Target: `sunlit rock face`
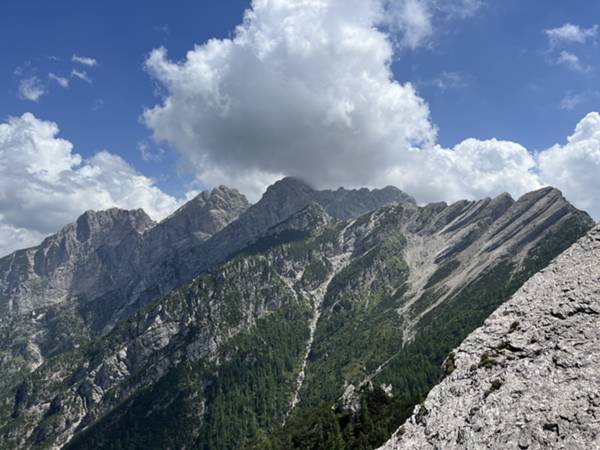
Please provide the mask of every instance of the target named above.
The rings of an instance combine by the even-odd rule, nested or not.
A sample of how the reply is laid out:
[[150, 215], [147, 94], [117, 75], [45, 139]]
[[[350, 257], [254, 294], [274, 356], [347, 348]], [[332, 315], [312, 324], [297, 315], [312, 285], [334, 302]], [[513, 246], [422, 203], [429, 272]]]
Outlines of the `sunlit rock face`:
[[576, 449], [598, 448], [600, 440], [600, 273], [600, 227], [596, 227], [521, 287], [519, 291], [453, 352], [446, 365], [450, 374], [432, 390], [423, 404], [416, 408], [413, 416], [381, 450], [414, 449], [516, 448], [527, 449], [553, 448]]

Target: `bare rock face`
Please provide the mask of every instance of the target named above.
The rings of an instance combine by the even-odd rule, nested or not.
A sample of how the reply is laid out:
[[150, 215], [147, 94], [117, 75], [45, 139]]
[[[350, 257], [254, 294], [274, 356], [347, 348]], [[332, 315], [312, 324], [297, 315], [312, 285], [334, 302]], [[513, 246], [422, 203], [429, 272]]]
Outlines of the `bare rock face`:
[[67, 225], [55, 235], [49, 237], [38, 247], [19, 251], [0, 259], [0, 310], [10, 314], [21, 314], [37, 308], [64, 302], [70, 298], [81, 296], [88, 298], [99, 297], [104, 293], [123, 288], [132, 278], [155, 260], [162, 258], [174, 246], [189, 245], [191, 241], [205, 240], [239, 216], [249, 205], [245, 197], [235, 190], [219, 187], [210, 192], [203, 192], [158, 225], [151, 220], [142, 209], [128, 211], [115, 208], [104, 211], [87, 211], [72, 224]]
[[[201, 241], [206, 240], [229, 224], [250, 206], [246, 198], [236, 190], [221, 186], [209, 191], [204, 191], [177, 210], [157, 227], [169, 236], [171, 245], [178, 245], [185, 244], [187, 239], [194, 237]], [[156, 229], [153, 234], [159, 234]]]
[[311, 204], [317, 204], [326, 209], [329, 205], [345, 218], [349, 214], [361, 214], [389, 204], [402, 202], [410, 197], [397, 189], [345, 191], [316, 191], [298, 179], [286, 178], [272, 185], [257, 204], [251, 206], [245, 197], [236, 190], [222, 186], [201, 193], [157, 225], [142, 210], [128, 211], [114, 208], [106, 211], [89, 211], [54, 235], [47, 238], [40, 246], [19, 251], [0, 259], [0, 337], [0, 372], [11, 373], [0, 380], [0, 390], [21, 372], [35, 369], [48, 357], [76, 348], [95, 336], [108, 333], [119, 320], [126, 319], [149, 303], [190, 281], [199, 274], [223, 262], [253, 242], [270, 229]]
[[96, 251], [101, 247], [109, 248], [118, 246], [129, 235], [140, 235], [156, 224], [142, 210], [128, 211], [114, 208], [102, 212], [87, 211], [74, 223], [66, 226], [56, 234], [45, 239], [39, 247], [19, 251], [0, 259], [0, 311], [20, 313], [36, 307], [60, 302], [71, 292], [76, 292], [87, 289], [98, 288], [95, 284], [99, 277], [93, 276], [93, 272], [98, 272], [102, 264], [101, 258]]
[[600, 443], [600, 227], [596, 227], [586, 236], [554, 260], [552, 264], [525, 283], [517, 293], [486, 320], [485, 324], [470, 335], [446, 361], [447, 377], [431, 391], [423, 404], [416, 407], [412, 418], [398, 430], [382, 450], [411, 449], [471, 449], [482, 448], [505, 449], [599, 449]]
[[86, 303], [96, 299], [111, 298], [110, 309], [126, 308], [114, 318], [120, 319], [151, 300], [190, 280], [200, 272], [214, 266], [250, 243], [263, 233], [313, 202], [320, 204], [333, 217], [347, 219], [393, 203], [414, 202], [408, 195], [397, 189], [389, 187], [381, 190], [358, 190], [316, 191], [301, 181], [293, 178], [284, 178], [269, 188], [259, 202], [251, 207], [246, 198], [236, 190], [222, 186], [201, 193], [157, 225], [142, 210], [128, 211], [115, 208], [101, 212], [87, 211], [73, 224], [68, 225], [55, 235], [49, 237], [38, 247], [19, 251], [0, 259], [0, 315], [20, 314], [51, 305], [59, 304], [76, 297]]
[[77, 348], [95, 335], [108, 331], [118, 319], [123, 318], [142, 305], [129, 305], [135, 298], [135, 288], [148, 270], [176, 247], [192, 245], [205, 240], [238, 217], [249, 205], [245, 197], [235, 190], [219, 187], [210, 192], [202, 193], [159, 224], [152, 221], [142, 209], [128, 211], [115, 208], [104, 211], [87, 211], [72, 224], [67, 225], [56, 234], [45, 239], [40, 246], [19, 251], [0, 259], [0, 372], [5, 375], [0, 379], [0, 389], [42, 364], [46, 358]]
[[415, 198], [392, 186], [388, 186], [381, 189], [376, 189], [370, 190], [366, 188], [348, 190], [341, 187], [334, 191], [328, 190], [318, 191], [315, 200], [319, 202], [329, 214], [340, 219], [345, 220], [356, 217], [369, 211], [377, 209], [383, 206], [395, 203], [401, 203], [416, 204]]
[[184, 246], [173, 247], [152, 266], [145, 269], [143, 279], [139, 280], [129, 296], [138, 299], [140, 303], [146, 303], [191, 280], [194, 276], [223, 262], [255, 241], [269, 229], [285, 221], [291, 216], [311, 204], [318, 204], [326, 212], [334, 218], [343, 220], [357, 217], [385, 206], [404, 204], [416, 208], [413, 198], [396, 188], [385, 188], [381, 190], [362, 189], [349, 191], [344, 189], [333, 191], [318, 191], [296, 178], [286, 177], [269, 186], [259, 201], [240, 214], [238, 218], [204, 241], [189, 242]]

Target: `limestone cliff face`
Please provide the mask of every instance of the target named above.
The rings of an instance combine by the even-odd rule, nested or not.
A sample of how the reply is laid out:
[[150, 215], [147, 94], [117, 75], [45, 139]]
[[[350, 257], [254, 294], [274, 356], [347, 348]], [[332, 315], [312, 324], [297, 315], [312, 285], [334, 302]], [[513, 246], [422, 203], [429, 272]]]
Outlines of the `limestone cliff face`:
[[424, 403], [416, 408], [413, 416], [382, 449], [475, 449], [482, 448], [505, 449], [509, 448], [532, 449], [552, 448], [571, 449], [600, 449], [600, 226], [596, 228], [557, 258], [545, 269], [534, 276], [506, 303], [495, 312], [452, 353], [445, 364], [447, 377], [431, 391]]
[[154, 223], [142, 210], [127, 211], [114, 208], [106, 211], [87, 211], [75, 223], [67, 225], [55, 235], [49, 237], [38, 247], [19, 251], [0, 259], [0, 309], [4, 316], [29, 312], [36, 309], [66, 301], [74, 297], [83, 297], [89, 301], [112, 291], [124, 289], [132, 278], [155, 261], [161, 259], [172, 247], [189, 245], [193, 242], [205, 240], [237, 218], [249, 205], [245, 197], [234, 190], [221, 187], [199, 195], [159, 224]]
[[115, 209], [100, 212], [88, 211], [73, 224], [68, 225], [58, 233], [48, 238], [38, 247], [19, 251], [0, 259], [0, 311], [4, 317], [28, 312], [78, 297], [80, 302], [89, 304], [96, 300], [110, 304], [117, 314], [95, 326], [101, 331], [107, 331], [116, 320], [124, 318], [139, 307], [187, 281], [202, 271], [222, 262], [258, 237], [262, 233], [312, 202], [320, 203], [333, 217], [347, 219], [390, 204], [415, 201], [397, 188], [325, 191], [317, 191], [300, 181], [292, 178], [285, 178], [269, 188], [261, 200], [252, 207], [239, 191], [222, 186], [201, 193], [159, 224], [155, 224], [142, 210], [130, 211]]
[[106, 211], [89, 211], [54, 235], [49, 237], [38, 247], [18, 251], [0, 260], [0, 370], [4, 375], [0, 380], [0, 389], [37, 367], [47, 358], [78, 347], [94, 336], [108, 331], [120, 318], [124, 318], [143, 305], [136, 303], [136, 289], [147, 272], [175, 248], [190, 246], [209, 237], [235, 219], [249, 206], [247, 200], [237, 191], [221, 187], [201, 194], [159, 224], [154, 223], [142, 210], [127, 211], [114, 208]]
[[236, 190], [221, 186], [198, 195], [157, 225], [142, 210], [130, 211], [115, 209], [100, 212], [89, 211], [35, 248], [21, 250], [0, 259], [0, 371], [6, 375], [0, 378], [0, 391], [27, 372], [36, 368], [48, 358], [76, 348], [98, 335], [106, 334], [121, 320], [126, 319], [149, 303], [190, 281], [199, 274], [222, 263], [251, 243], [270, 228], [284, 221], [313, 202], [319, 202], [341, 216], [361, 214], [386, 205], [413, 200], [399, 189], [317, 191], [297, 179], [286, 178], [271, 186], [257, 204], [251, 206], [245, 197]]
[[38, 307], [61, 302], [71, 293], [77, 294], [92, 289], [103, 289], [99, 284], [108, 282], [101, 279], [107, 274], [101, 274], [105, 262], [99, 249], [103, 249], [105, 254], [119, 245], [125, 239], [135, 238], [154, 226], [154, 222], [141, 210], [127, 211], [116, 208], [101, 212], [87, 211], [74, 223], [66, 226], [56, 234], [45, 239], [39, 247], [19, 251], [0, 259], [0, 309], [4, 316], [11, 314], [18, 314]]
[[[333, 276], [331, 262], [344, 250], [336, 235], [331, 238], [315, 241], [314, 248], [269, 246], [259, 253], [251, 248], [223, 265], [198, 277], [189, 284], [173, 291], [156, 303], [138, 312], [97, 341], [49, 360], [16, 387], [12, 408], [0, 407], [1, 438], [0, 448], [34, 448], [41, 446], [60, 448], [76, 435], [95, 423], [98, 418], [146, 401], [152, 404], [152, 410], [143, 412], [150, 418], [154, 411], [166, 410], [176, 401], [175, 386], [167, 380], [176, 373], [188, 373], [190, 378], [181, 383], [186, 388], [184, 403], [170, 412], [182, 422], [192, 420], [193, 430], [171, 429], [168, 433], [180, 433], [187, 449], [198, 437], [209, 399], [206, 390], [217, 381], [219, 368], [237, 357], [237, 352], [251, 330], [254, 336], [261, 325], [278, 337], [278, 342], [269, 342], [299, 360], [304, 351], [309, 319], [314, 313], [315, 291]], [[329, 226], [332, 220], [319, 205], [310, 205], [294, 215], [263, 238], [276, 236], [287, 231], [302, 233], [305, 238]], [[280, 385], [269, 394], [277, 407], [268, 423], [280, 422], [288, 408], [298, 371], [293, 359], [284, 370]], [[259, 348], [253, 345], [244, 360], [251, 372], [254, 360], [261, 357]], [[305, 270], [313, 264], [322, 264], [329, 268], [304, 280]], [[107, 421], [119, 421], [121, 412]], [[159, 400], [161, 390], [168, 394]]]

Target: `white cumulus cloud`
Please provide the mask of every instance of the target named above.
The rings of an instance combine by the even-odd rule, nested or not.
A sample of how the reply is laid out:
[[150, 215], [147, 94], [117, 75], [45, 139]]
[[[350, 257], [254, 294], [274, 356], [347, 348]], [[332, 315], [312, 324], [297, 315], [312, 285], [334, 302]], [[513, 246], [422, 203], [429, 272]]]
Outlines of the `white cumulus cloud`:
[[34, 76], [20, 80], [18, 89], [19, 95], [22, 99], [31, 101], [38, 102], [41, 97], [46, 94], [45, 88], [38, 77]]
[[579, 207], [588, 211], [596, 218], [600, 218], [600, 113], [592, 112], [579, 122], [572, 135], [568, 137], [566, 144], [562, 145], [557, 145], [540, 153], [538, 159], [540, 177], [544, 183], [559, 187], [570, 200]]
[[415, 49], [431, 38], [433, 33], [432, 14], [431, 8], [429, 2], [421, 0], [403, 0], [389, 2], [389, 11], [387, 15], [387, 22], [391, 27], [393, 31], [400, 34], [400, 43], [408, 48]]
[[37, 244], [41, 238], [56, 231], [66, 224], [74, 220], [84, 211], [90, 209], [100, 210], [116, 206], [128, 209], [143, 208], [153, 219], [161, 219], [174, 210], [179, 202], [156, 187], [153, 181], [139, 173], [120, 157], [103, 150], [86, 160], [73, 151], [73, 145], [68, 141], [57, 137], [59, 130], [56, 123], [40, 120], [28, 112], [20, 117], [13, 117], [0, 124], [0, 256], [19, 248]]
[[93, 58], [74, 54], [73, 53], [71, 61], [76, 63], [90, 67], [94, 67], [99, 65], [97, 60]]
[[[146, 60], [146, 68], [164, 89], [161, 103], [145, 111], [143, 119], [157, 141], [167, 141], [180, 153], [204, 185], [230, 184], [256, 199], [266, 186], [283, 175], [297, 176], [318, 187], [395, 185], [414, 195], [421, 202], [481, 198], [507, 191], [515, 197], [548, 184], [564, 189], [577, 206], [586, 207], [598, 218], [600, 211], [591, 199], [600, 197], [600, 187], [595, 183], [580, 183], [575, 170], [591, 170], [585, 174], [600, 174], [593, 162], [592, 141], [586, 141], [586, 164], [576, 169], [578, 158], [572, 142], [535, 154], [517, 143], [495, 139], [482, 140], [468, 139], [449, 149], [436, 143], [436, 128], [430, 119], [428, 106], [410, 83], [402, 83], [394, 79], [390, 66], [396, 47], [392, 19], [402, 40], [409, 34], [416, 40], [404, 44], [414, 47], [431, 35], [429, 28], [436, 12], [444, 11], [445, 17], [467, 17], [477, 9], [479, 2], [399, 1], [392, 7], [387, 0], [255, 0], [231, 38], [211, 40], [190, 50], [182, 61], [170, 61], [164, 48], [155, 49]], [[444, 84], [459, 81], [456, 77], [447, 76]], [[425, 31], [408, 31], [413, 25]]]
[[53, 73], [48, 73], [48, 78], [54, 81], [59, 84], [62, 88], [66, 88], [65, 89], [69, 87], [69, 79], [64, 77], [59, 76]]
[[589, 41], [593, 41], [596, 37], [598, 33], [598, 25], [595, 25], [589, 28], [585, 28], [575, 24], [566, 23], [560, 27], [544, 30], [545, 33], [551, 45], [555, 46], [558, 45], [575, 43], [584, 44]]
[[394, 48], [387, 35], [374, 27], [382, 20], [383, 6], [378, 0], [315, 0], [297, 1], [255, 0], [232, 39], [212, 40], [189, 51], [184, 62], [169, 61], [165, 48], [154, 50], [147, 59], [146, 65], [150, 73], [165, 86], [167, 97], [163, 103], [145, 111], [143, 120], [152, 129], [157, 140], [169, 141], [197, 168], [201, 180], [224, 178], [220, 180], [248, 191], [256, 179], [272, 179], [283, 174], [300, 176], [319, 186], [326, 180], [333, 184], [368, 184], [381, 173], [381, 168], [395, 163], [408, 148], [434, 143], [436, 131], [429, 121], [429, 109], [410, 83], [402, 84], [394, 80], [390, 68]]
[[394, 184], [400, 186], [406, 191], [415, 194], [418, 200], [422, 203], [444, 200], [450, 202], [466, 199], [477, 199], [505, 192], [518, 196], [542, 186], [541, 182], [535, 173], [536, 163], [534, 157], [522, 146], [516, 143], [494, 139], [484, 141], [470, 138], [450, 149], [446, 149], [439, 146], [409, 152], [408, 156], [399, 161], [389, 169], [383, 178], [383, 184]]

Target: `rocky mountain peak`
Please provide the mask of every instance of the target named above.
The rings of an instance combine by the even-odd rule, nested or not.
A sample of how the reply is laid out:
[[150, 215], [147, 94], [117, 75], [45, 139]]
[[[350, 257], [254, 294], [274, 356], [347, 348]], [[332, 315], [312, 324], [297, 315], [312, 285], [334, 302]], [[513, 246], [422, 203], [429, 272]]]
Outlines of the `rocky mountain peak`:
[[285, 177], [268, 187], [261, 200], [262, 201], [284, 201], [287, 199], [295, 197], [305, 198], [313, 194], [315, 190], [305, 182], [295, 177]]
[[104, 211], [95, 211], [89, 210], [83, 213], [74, 223], [67, 225], [57, 233], [45, 239], [39, 247], [31, 249], [33, 262], [33, 271], [39, 276], [44, 276], [53, 272], [60, 266], [64, 264], [73, 264], [103, 246], [116, 246], [127, 236], [131, 234], [141, 235], [156, 225], [154, 221], [141, 209], [133, 210], [125, 210], [117, 208], [112, 208]]
[[198, 204], [202, 206], [206, 204], [212, 204], [216, 206], [221, 202], [225, 207], [229, 204], [243, 203], [247, 206], [250, 206], [245, 196], [238, 191], [237, 189], [228, 187], [223, 185], [219, 185], [211, 190], [204, 190], [187, 203]]
[[388, 185], [380, 189], [373, 189], [371, 192], [381, 198], [387, 198], [394, 201], [398, 202], [411, 203], [416, 204], [416, 200], [410, 195], [395, 186]]
[[172, 242], [177, 242], [192, 235], [201, 240], [205, 240], [237, 218], [250, 206], [245, 196], [235, 189], [220, 186], [210, 191], [204, 191], [182, 206], [170, 216], [161, 223], [161, 231], [167, 231]]
[[141, 234], [156, 224], [142, 209], [132, 210], [125, 210], [118, 208], [111, 208], [103, 211], [97, 211], [89, 210], [83, 213], [75, 222], [77, 239], [82, 242], [94, 239], [99, 241], [103, 240], [105, 236], [113, 234], [122, 237], [123, 232], [135, 231]]
[[511, 195], [507, 192], [503, 192], [492, 199], [492, 203], [495, 204], [503, 204], [512, 205], [515, 201]]
[[200, 213], [203, 208], [229, 210], [238, 210], [247, 208], [250, 205], [245, 196], [235, 189], [226, 187], [221, 185], [210, 190], [203, 191], [190, 200], [173, 213], [171, 217], [182, 213], [191, 214]]
[[245, 200], [245, 196], [238, 191], [237, 189], [228, 187], [228, 186], [223, 185], [219, 185], [219, 186], [213, 188], [211, 192], [211, 196], [220, 196], [239, 197], [243, 197]]
[[392, 204], [406, 203], [416, 205], [415, 199], [394, 186], [388, 186], [381, 189], [373, 189], [371, 190], [366, 188], [352, 189], [339, 188], [335, 191], [329, 190], [316, 191], [315, 196], [316, 200], [323, 205], [330, 215], [345, 220], [355, 217], [367, 212]]
[[560, 190], [551, 186], [547, 186], [530, 192], [525, 194], [519, 198], [519, 202], [521, 202], [525, 208], [529, 205], [542, 201], [543, 201], [549, 204], [551, 203], [558, 202], [562, 204], [568, 204], [568, 202], [565, 198]]

